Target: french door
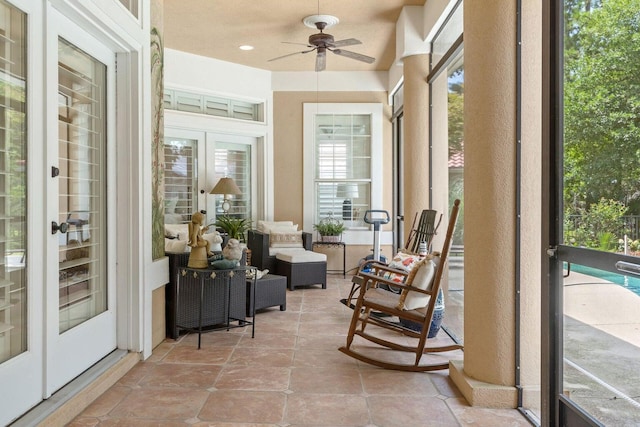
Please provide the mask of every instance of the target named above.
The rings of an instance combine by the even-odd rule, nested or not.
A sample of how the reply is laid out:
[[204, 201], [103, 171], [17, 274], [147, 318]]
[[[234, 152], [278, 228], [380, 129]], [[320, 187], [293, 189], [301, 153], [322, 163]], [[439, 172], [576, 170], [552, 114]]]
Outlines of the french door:
[[48, 114], [46, 159], [47, 163], [47, 210], [50, 227], [46, 245], [46, 321], [45, 396], [48, 396], [116, 348], [116, 319], [113, 245], [109, 245], [107, 231], [116, 229], [112, 213], [115, 202], [115, 191], [108, 191], [113, 176], [113, 165], [107, 160], [115, 158], [114, 149], [115, 53], [54, 10], [50, 10], [50, 32], [47, 38], [47, 110]]
[[637, 39], [640, 2], [609, 0], [577, 2], [557, 0], [550, 2], [546, 16], [550, 36], [546, 69], [549, 73], [546, 90], [547, 104], [545, 135], [548, 139], [545, 163], [549, 165], [546, 182], [551, 195], [547, 204], [548, 223], [549, 287], [545, 289], [548, 309], [547, 324], [550, 338], [546, 343], [548, 362], [546, 377], [549, 393], [543, 423], [547, 425], [636, 425], [640, 419], [640, 258], [640, 205], [637, 192], [640, 169], [640, 133], [638, 129], [640, 104], [636, 90], [640, 82], [637, 71], [638, 56]]
[[42, 168], [35, 167], [38, 163], [37, 151], [43, 152], [42, 125], [39, 129], [29, 124], [42, 121], [42, 98], [43, 88], [41, 80], [33, 77], [34, 71], [43, 68], [42, 59], [30, 54], [28, 47], [42, 52], [41, 35], [35, 30], [41, 27], [43, 12], [41, 3], [27, 0], [0, 0], [0, 425], [5, 425], [41, 400], [43, 396], [44, 350], [43, 317], [43, 288], [44, 276], [42, 265], [44, 253], [41, 236], [44, 232], [41, 213], [37, 222], [34, 213], [42, 210], [43, 188], [30, 188], [29, 182], [43, 182]]

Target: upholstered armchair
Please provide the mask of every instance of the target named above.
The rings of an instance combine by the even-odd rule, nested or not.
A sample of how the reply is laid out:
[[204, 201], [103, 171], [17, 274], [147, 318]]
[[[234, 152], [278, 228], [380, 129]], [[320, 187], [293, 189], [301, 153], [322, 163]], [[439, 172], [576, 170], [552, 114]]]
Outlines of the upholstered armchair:
[[267, 269], [271, 272], [275, 273], [276, 269], [276, 254], [281, 251], [286, 250], [286, 251], [298, 249], [303, 250], [312, 250], [312, 233], [297, 230], [298, 226], [290, 221], [280, 221], [274, 222], [258, 221], [257, 228], [248, 231], [248, 240], [247, 245], [251, 252], [251, 264], [261, 270]]

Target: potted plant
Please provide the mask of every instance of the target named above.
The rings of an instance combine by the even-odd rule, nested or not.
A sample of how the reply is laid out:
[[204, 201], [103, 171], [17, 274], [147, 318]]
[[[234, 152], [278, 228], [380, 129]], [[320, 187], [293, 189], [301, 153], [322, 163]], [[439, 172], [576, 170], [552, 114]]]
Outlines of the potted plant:
[[339, 242], [341, 239], [341, 234], [347, 229], [343, 222], [334, 217], [330, 216], [323, 219], [318, 224], [314, 224], [314, 229], [318, 232], [321, 237], [321, 241], [326, 242]]
[[237, 218], [231, 217], [227, 215], [224, 215], [217, 218], [215, 224], [216, 227], [221, 229], [228, 235], [229, 239], [236, 239], [242, 242], [246, 241], [245, 240], [245, 232], [250, 229], [251, 225], [251, 219], [247, 218]]

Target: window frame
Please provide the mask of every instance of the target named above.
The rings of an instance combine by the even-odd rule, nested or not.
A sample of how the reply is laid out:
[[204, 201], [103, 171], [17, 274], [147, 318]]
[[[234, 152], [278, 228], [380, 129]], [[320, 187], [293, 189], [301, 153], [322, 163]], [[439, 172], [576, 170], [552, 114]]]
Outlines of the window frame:
[[[315, 191], [316, 141], [316, 116], [328, 114], [345, 115], [369, 115], [371, 119], [370, 139], [371, 143], [370, 205], [369, 209], [383, 209], [383, 158], [382, 154], [383, 144], [383, 105], [379, 103], [303, 103], [303, 110], [303, 194], [303, 227], [305, 231], [312, 232], [317, 208], [316, 204], [317, 196]], [[371, 244], [371, 226], [366, 227], [349, 229], [343, 233], [343, 241], [348, 244]], [[346, 177], [345, 182], [354, 181]], [[340, 218], [339, 212], [335, 215]]]

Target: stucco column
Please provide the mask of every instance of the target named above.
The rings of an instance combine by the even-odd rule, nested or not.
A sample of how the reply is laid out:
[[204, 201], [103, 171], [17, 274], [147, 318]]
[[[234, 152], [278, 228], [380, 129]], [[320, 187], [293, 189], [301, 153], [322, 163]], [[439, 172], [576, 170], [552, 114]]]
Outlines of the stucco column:
[[426, 80], [429, 70], [429, 55], [423, 54], [404, 57], [404, 152], [404, 196], [405, 236], [409, 235], [413, 216], [429, 206], [429, 108], [429, 87]]
[[451, 363], [450, 376], [472, 406], [500, 407], [516, 407], [517, 395], [515, 384], [515, 356], [516, 336], [515, 332], [516, 188], [516, 3], [497, 0], [464, 2], [465, 100], [464, 114], [465, 154], [464, 177], [465, 248], [464, 361]]

